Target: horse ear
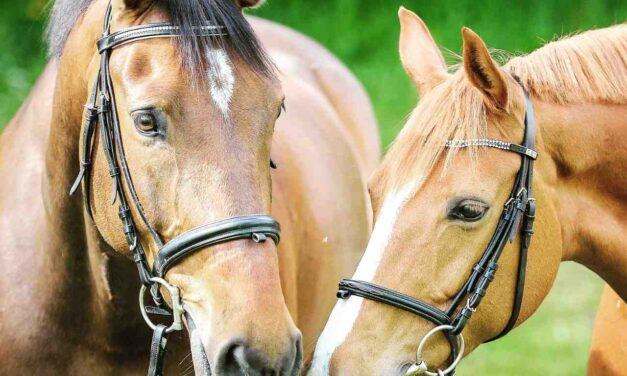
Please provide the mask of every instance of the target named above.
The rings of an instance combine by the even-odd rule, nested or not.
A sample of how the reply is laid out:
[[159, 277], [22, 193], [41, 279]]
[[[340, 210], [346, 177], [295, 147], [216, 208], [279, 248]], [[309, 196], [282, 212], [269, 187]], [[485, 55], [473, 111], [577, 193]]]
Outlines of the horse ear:
[[266, 0], [235, 0], [236, 5], [241, 9], [246, 8], [256, 8], [260, 7], [264, 4]]
[[443, 57], [428, 29], [422, 20], [414, 13], [401, 6], [398, 13], [400, 25], [399, 51], [402, 65], [414, 82], [418, 91], [421, 95], [436, 86], [446, 78], [447, 74], [447, 68]]
[[486, 103], [498, 109], [505, 109], [507, 105], [508, 96], [506, 80], [504, 74], [496, 63], [491, 57], [489, 52], [483, 40], [474, 32], [470, 28], [462, 27], [463, 49], [463, 65], [467, 77], [474, 86], [481, 91], [484, 96]]

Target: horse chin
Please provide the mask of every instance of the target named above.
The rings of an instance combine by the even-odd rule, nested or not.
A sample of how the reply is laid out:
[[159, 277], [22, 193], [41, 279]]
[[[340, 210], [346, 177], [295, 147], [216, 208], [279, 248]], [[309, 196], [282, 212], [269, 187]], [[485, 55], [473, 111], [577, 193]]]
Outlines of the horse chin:
[[201, 340], [199, 332], [189, 314], [186, 313], [187, 324], [190, 338], [190, 344], [193, 364], [196, 376], [211, 376], [211, 370], [209, 362]]

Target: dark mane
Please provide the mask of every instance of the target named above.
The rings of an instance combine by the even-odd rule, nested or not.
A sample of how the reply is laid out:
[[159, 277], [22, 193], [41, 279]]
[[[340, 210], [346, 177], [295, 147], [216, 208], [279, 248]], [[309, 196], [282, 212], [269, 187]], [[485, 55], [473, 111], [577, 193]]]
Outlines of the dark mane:
[[[239, 9], [232, 0], [156, 0], [157, 4], [168, 12], [174, 25], [179, 26], [182, 31], [182, 37], [177, 39], [183, 66], [196, 73], [207, 63], [205, 51], [209, 48], [223, 47], [231, 58], [239, 58], [256, 72], [266, 75], [272, 74], [274, 68], [270, 59], [253, 32], [252, 28]], [[49, 47], [49, 55], [55, 59], [62, 54], [67, 39], [76, 22], [94, 0], [56, 0], [52, 8], [46, 33]], [[193, 35], [191, 27], [208, 23], [225, 26], [229, 35], [221, 38], [200, 38]]]
[[59, 0], [54, 2], [50, 14], [46, 30], [46, 36], [48, 43], [49, 55], [54, 58], [60, 57], [63, 51], [67, 39], [75, 23], [91, 4], [92, 0]]

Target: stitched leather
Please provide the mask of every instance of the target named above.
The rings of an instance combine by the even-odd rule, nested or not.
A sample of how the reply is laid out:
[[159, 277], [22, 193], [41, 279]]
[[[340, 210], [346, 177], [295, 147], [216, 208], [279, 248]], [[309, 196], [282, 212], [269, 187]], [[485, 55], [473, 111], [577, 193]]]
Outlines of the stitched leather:
[[163, 376], [163, 362], [165, 357], [167, 341], [166, 326], [159, 323], [154, 331], [151, 342], [151, 352], [147, 374], [149, 376]]
[[[176, 37], [180, 35], [180, 28], [169, 23], [154, 23], [128, 28], [102, 37], [97, 43], [97, 47], [99, 52], [112, 49], [128, 43], [146, 39], [168, 37]], [[211, 37], [220, 36], [226, 36], [226, 30], [223, 26], [206, 25], [193, 28], [195, 35]]]
[[250, 239], [256, 234], [262, 234], [268, 236], [278, 245], [280, 238], [280, 224], [270, 216], [260, 215], [253, 215], [251, 216], [245, 216], [229, 218], [221, 221], [209, 224], [190, 230], [169, 241], [159, 251], [153, 265], [153, 273], [155, 276], [162, 277], [172, 265], [182, 257], [186, 256], [195, 251], [204, 248], [217, 244], [242, 239]]
[[[339, 284], [339, 288], [337, 294], [337, 298], [346, 299], [351, 295], [358, 296], [389, 305], [428, 319], [438, 325], [450, 324], [451, 320], [447, 313], [431, 305], [406, 295], [368, 282], [355, 280], [343, 279]], [[458, 342], [455, 336], [445, 333], [451, 347], [451, 358], [455, 359], [459, 353]]]

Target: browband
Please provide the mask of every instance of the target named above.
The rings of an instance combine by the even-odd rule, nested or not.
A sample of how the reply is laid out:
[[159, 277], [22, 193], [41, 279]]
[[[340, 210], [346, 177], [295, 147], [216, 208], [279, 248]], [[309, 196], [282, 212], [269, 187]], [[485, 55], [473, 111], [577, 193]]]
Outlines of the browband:
[[488, 147], [511, 151], [537, 160], [537, 152], [534, 150], [525, 146], [504, 141], [489, 139], [469, 139], [467, 140], [452, 140], [446, 141], [445, 146], [447, 148], [464, 148], [473, 146], [482, 147]]
[[[180, 27], [165, 23], [158, 23], [142, 25], [118, 31], [102, 37], [97, 43], [98, 52], [101, 53], [106, 50], [112, 49], [129, 42], [134, 42], [140, 40], [155, 38], [172, 37], [176, 37], [181, 35]], [[227, 35], [225, 27], [212, 25], [198, 26], [192, 28], [194, 35], [208, 37], [223, 36]]]

